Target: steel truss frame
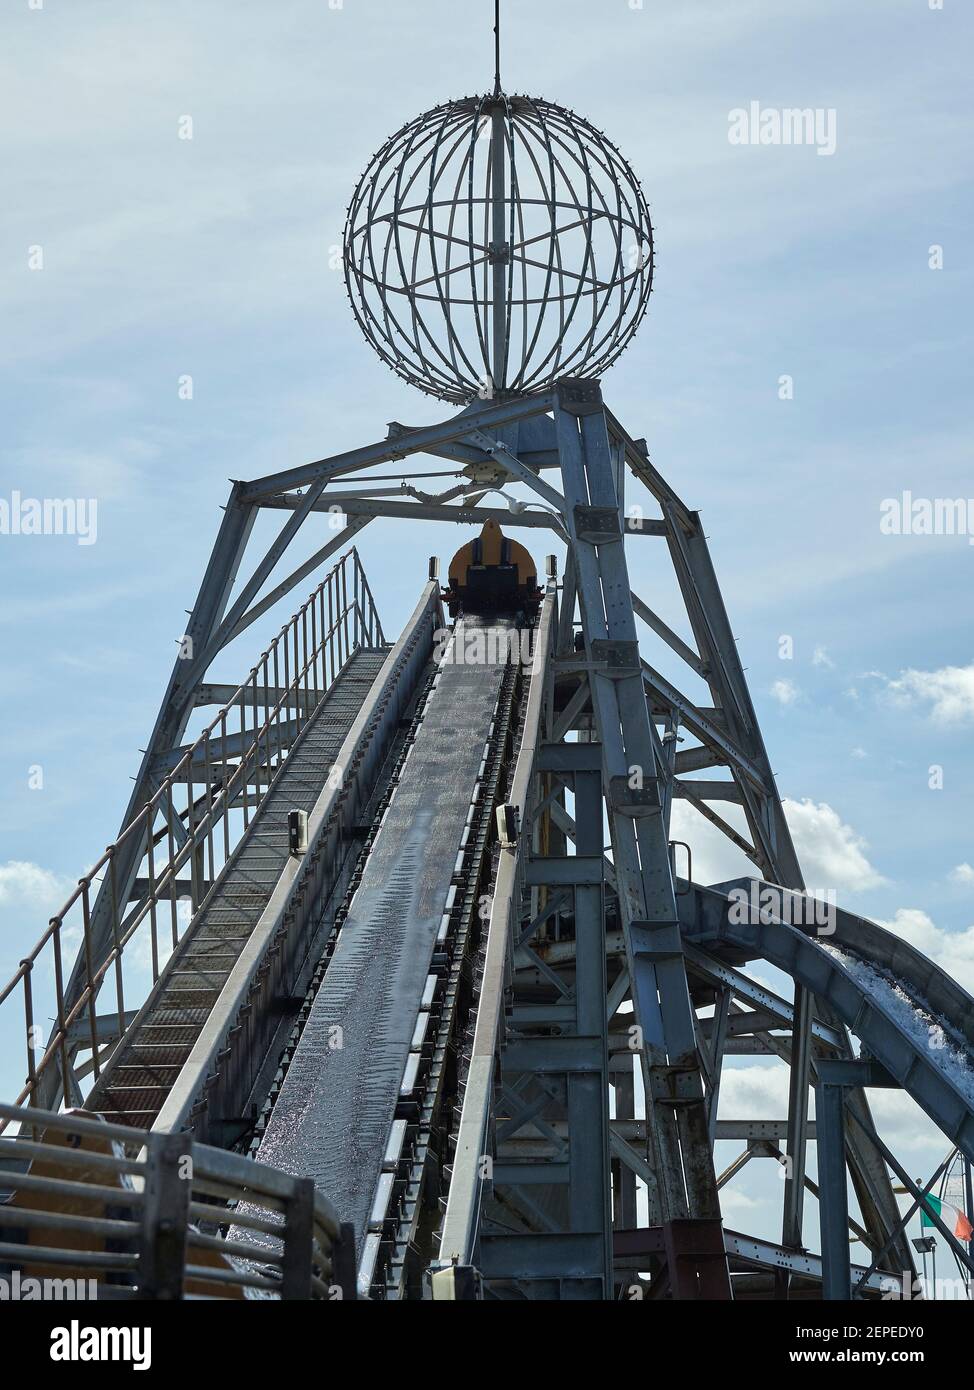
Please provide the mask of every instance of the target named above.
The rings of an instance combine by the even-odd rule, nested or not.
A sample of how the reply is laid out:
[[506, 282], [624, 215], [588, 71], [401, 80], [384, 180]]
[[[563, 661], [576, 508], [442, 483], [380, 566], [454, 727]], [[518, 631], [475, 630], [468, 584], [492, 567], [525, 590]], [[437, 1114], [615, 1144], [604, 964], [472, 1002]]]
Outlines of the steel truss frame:
[[[728, 1297], [732, 1271], [762, 1269], [782, 1297], [791, 1281], [816, 1277], [801, 1241], [804, 1193], [817, 1190], [807, 1175], [808, 1093], [822, 1063], [854, 1058], [844, 1019], [802, 983], [788, 1002], [747, 978], [733, 953], [687, 929], [688, 886], [676, 877], [669, 826], [674, 797], [684, 798], [744, 851], [763, 880], [800, 892], [803, 881], [700, 522], [652, 466], [644, 441], [633, 439], [605, 407], [596, 381], [565, 381], [532, 395], [477, 403], [445, 422], [417, 429], [394, 423], [383, 441], [234, 486], [186, 631], [196, 656], [175, 663], [124, 822], [136, 814], [183, 737], [191, 711], [222, 688], [206, 681], [214, 656], [378, 516], [477, 524], [492, 516], [508, 528], [546, 528], [567, 545], [562, 584], [550, 581], [539, 627], [523, 740], [510, 797], [522, 812], [521, 841], [502, 857], [495, 888], [477, 1021], [438, 1262], [431, 1270], [434, 1297], [455, 1297], [479, 1289], [500, 1297]], [[888, 1152], [875, 1135], [863, 1088], [855, 1076], [843, 1086], [842, 1145], [862, 1219], [848, 1222], [876, 1255], [878, 1270], [914, 1270], [888, 1173]], [[781, 1156], [782, 1138], [788, 1162], [779, 1246], [722, 1231], [719, 1190], [752, 1156]], [[780, 1056], [790, 1066], [789, 1108], [785, 1119], [717, 1121], [722, 1058], [744, 1052]], [[691, 645], [630, 587], [624, 541], [664, 540], [685, 608]], [[397, 499], [371, 484], [366, 470], [422, 453], [449, 461], [463, 481], [437, 497], [404, 482]], [[690, 698], [640, 656], [636, 621], [644, 623], [709, 691], [709, 705]], [[275, 584], [271, 578], [302, 525], [321, 512], [341, 513], [346, 524], [317, 551]], [[232, 596], [260, 509], [288, 513], [277, 537]], [[99, 899], [91, 913], [94, 968], [111, 948], [106, 909]], [[507, 511], [482, 504], [487, 496], [519, 482], [537, 499]], [[713, 1145], [738, 1136], [749, 1146], [729, 1172], [715, 1173]], [[658, 517], [626, 506], [629, 475], [647, 491]], [[138, 892], [139, 856], [133, 852], [118, 891]], [[727, 801], [741, 808], [746, 834], [715, 809]], [[645, 1194], [645, 1225], [638, 1222], [637, 1180]], [[334, 484], [359, 474], [359, 485], [336, 491]], [[829, 1210], [838, 1211], [833, 1173]]]

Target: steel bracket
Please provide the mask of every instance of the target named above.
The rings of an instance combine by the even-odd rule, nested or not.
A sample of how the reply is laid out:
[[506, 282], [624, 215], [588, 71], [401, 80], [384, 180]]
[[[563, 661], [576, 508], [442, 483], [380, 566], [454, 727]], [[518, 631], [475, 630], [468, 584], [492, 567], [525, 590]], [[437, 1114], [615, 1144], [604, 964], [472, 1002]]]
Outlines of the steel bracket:
[[681, 930], [678, 922], [637, 920], [631, 922], [630, 931], [633, 954], [639, 957], [654, 961], [662, 961], [683, 958], [683, 952]]
[[557, 384], [559, 405], [566, 413], [578, 416], [599, 413], [602, 409], [602, 395], [599, 380], [591, 379], [567, 378]]
[[620, 775], [610, 778], [608, 790], [610, 806], [614, 812], [632, 817], [642, 817], [660, 814], [662, 809], [658, 785], [654, 779], [641, 787], [630, 787], [628, 776]]
[[573, 509], [576, 535], [580, 541], [595, 545], [602, 545], [622, 541], [623, 533], [618, 508], [595, 506], [579, 503]]
[[624, 679], [641, 674], [638, 641], [619, 639], [593, 639], [591, 645], [593, 664], [599, 666], [599, 673], [614, 679]]

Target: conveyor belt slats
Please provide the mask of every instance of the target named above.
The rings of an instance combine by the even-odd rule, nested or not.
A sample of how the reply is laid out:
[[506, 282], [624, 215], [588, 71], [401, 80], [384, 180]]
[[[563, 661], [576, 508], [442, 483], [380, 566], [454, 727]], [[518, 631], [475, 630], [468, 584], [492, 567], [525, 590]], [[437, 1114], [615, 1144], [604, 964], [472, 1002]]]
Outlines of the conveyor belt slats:
[[507, 664], [500, 658], [492, 664], [442, 664], [413, 745], [374, 842], [334, 952], [274, 1106], [257, 1157], [290, 1172], [309, 1175], [355, 1229], [359, 1252], [365, 1239], [404, 1081], [409, 1087], [410, 1050], [440, 928], [457, 865], [457, 858]]

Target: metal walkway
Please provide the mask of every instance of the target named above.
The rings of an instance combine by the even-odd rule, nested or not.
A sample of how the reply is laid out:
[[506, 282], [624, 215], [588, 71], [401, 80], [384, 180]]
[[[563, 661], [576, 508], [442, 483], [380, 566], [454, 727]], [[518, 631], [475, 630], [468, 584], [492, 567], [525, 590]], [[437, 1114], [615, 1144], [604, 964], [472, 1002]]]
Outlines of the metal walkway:
[[85, 1108], [102, 1113], [108, 1121], [149, 1128], [154, 1124], [235, 965], [267, 905], [287, 860], [287, 813], [292, 809], [311, 811], [337, 755], [388, 655], [386, 648], [362, 649], [354, 652], [294, 746], [221, 877], [205, 899], [136, 1020], [88, 1098]]
[[[260, 1161], [308, 1175], [355, 1227], [363, 1271], [359, 1281], [367, 1287], [400, 1148], [410, 1107], [436, 983], [434, 975], [438, 938], [446, 932], [452, 902], [463, 882], [462, 862], [473, 816], [478, 807], [506, 670], [506, 627], [478, 630], [486, 638], [484, 658], [471, 665], [456, 663], [448, 653], [437, 674], [401, 775], [371, 849], [331, 960], [286, 1075], [257, 1155]], [[466, 620], [454, 632], [453, 653], [458, 653], [475, 620]]]

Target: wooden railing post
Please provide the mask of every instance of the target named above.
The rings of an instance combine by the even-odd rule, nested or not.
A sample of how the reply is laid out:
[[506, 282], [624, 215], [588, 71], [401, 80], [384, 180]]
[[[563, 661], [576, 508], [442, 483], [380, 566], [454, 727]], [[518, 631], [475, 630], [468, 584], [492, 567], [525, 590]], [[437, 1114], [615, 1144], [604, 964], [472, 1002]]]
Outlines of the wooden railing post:
[[191, 1170], [183, 1172], [186, 1160], [191, 1158], [192, 1142], [188, 1134], [151, 1134], [147, 1136], [146, 1172], [138, 1282], [140, 1299], [177, 1300], [183, 1298], [183, 1289], [190, 1201], [192, 1186]]
[[281, 1296], [283, 1300], [310, 1300], [312, 1296], [312, 1261], [313, 1253], [315, 1184], [312, 1178], [295, 1179], [293, 1195], [288, 1200], [285, 1221]]

